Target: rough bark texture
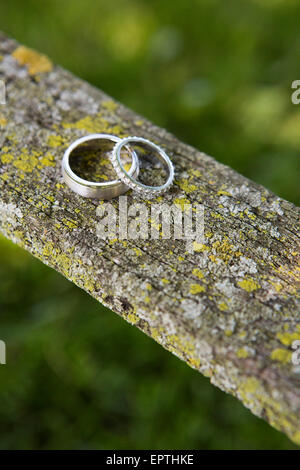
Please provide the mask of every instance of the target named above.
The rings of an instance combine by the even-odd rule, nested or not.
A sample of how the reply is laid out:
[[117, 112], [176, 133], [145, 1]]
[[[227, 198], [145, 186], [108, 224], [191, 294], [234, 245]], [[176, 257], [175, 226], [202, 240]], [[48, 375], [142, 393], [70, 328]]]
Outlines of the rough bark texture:
[[[293, 365], [291, 358], [293, 341], [300, 338], [299, 208], [191, 147], [178, 141], [175, 137], [138, 116], [93, 87], [51, 63], [48, 59], [0, 35], [0, 79], [6, 80], [7, 104], [0, 106], [0, 229], [3, 234], [55, 269], [150, 336], [210, 379], [212, 383], [237, 397], [256, 414], [300, 444], [300, 365]], [[148, 138], [160, 144], [171, 157], [176, 167], [176, 180], [173, 188], [162, 200], [179, 204], [201, 202], [205, 209], [205, 240], [203, 244], [194, 244], [194, 254], [187, 253], [185, 242], [173, 240], [103, 240], [97, 237], [96, 229], [98, 201], [85, 199], [72, 192], [62, 181], [60, 162], [65, 148], [76, 138], [92, 132], [105, 132], [121, 136], [136, 135]], [[128, 192], [128, 203], [140, 200], [136, 194]], [[118, 199], [112, 203], [118, 208]]]

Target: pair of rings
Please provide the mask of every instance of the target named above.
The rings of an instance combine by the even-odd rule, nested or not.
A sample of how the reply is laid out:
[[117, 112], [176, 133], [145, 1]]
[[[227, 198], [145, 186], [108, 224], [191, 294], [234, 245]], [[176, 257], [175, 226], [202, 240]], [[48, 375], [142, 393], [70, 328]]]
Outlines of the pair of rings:
[[[148, 197], [155, 197], [166, 191], [172, 184], [174, 177], [174, 167], [169, 157], [159, 146], [148, 140], [141, 137], [129, 137], [122, 139], [116, 136], [108, 134], [92, 134], [76, 140], [68, 147], [64, 154], [62, 161], [62, 169], [63, 177], [67, 185], [75, 192], [85, 197], [108, 200], [123, 194], [130, 188]], [[71, 169], [70, 162], [70, 158], [72, 153], [77, 147], [86, 142], [99, 139], [109, 141], [115, 144], [113, 150], [110, 154], [110, 160], [119, 179], [106, 182], [95, 182], [86, 180], [80, 177]], [[162, 164], [167, 173], [167, 180], [162, 186], [148, 186], [137, 180], [139, 173], [139, 160], [135, 151], [130, 145], [145, 146], [156, 152], [159, 160]], [[121, 161], [121, 152], [124, 147], [131, 157], [131, 167], [127, 172]]]

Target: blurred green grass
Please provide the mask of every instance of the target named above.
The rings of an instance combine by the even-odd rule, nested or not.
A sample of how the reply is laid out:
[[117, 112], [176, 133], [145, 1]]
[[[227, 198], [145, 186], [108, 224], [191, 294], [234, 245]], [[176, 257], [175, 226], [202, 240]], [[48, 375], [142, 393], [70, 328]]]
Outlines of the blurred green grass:
[[[46, 53], [54, 60], [181, 138], [296, 204], [300, 201], [299, 175], [300, 171], [300, 107], [291, 104], [291, 81], [300, 78], [298, 57], [300, 4], [293, 0], [252, 0], [248, 1], [192, 0], [188, 2], [163, 0], [65, 1], [12, 0], [1, 4], [0, 29], [27, 45]], [[207, 380], [78, 289], [59, 275], [0, 237], [0, 337], [7, 342], [8, 365], [1, 367], [0, 448], [114, 448], [289, 449], [296, 448], [288, 439], [251, 414], [234, 399], [211, 386]]]

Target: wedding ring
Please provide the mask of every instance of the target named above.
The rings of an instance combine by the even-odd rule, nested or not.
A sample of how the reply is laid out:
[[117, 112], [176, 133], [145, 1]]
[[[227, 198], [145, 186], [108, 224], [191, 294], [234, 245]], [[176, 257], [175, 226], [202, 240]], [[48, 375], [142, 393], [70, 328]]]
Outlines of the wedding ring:
[[[144, 138], [135, 136], [133, 137], [128, 137], [123, 139], [116, 144], [110, 157], [114, 168], [119, 178], [124, 184], [132, 189], [148, 196], [149, 197], [154, 197], [159, 195], [167, 190], [173, 182], [174, 176], [174, 167], [169, 157], [159, 146]], [[167, 180], [162, 186], [149, 186], [142, 183], [136, 179], [136, 175], [130, 174], [124, 167], [121, 161], [121, 151], [123, 147], [129, 145], [135, 144], [147, 146], [156, 151], [159, 160], [162, 164], [168, 175]]]
[[[107, 140], [118, 144], [121, 143], [121, 139], [117, 136], [106, 134], [90, 134], [92, 135], [85, 136], [74, 141], [67, 149], [64, 154], [62, 161], [62, 171], [64, 180], [71, 189], [78, 194], [85, 197], [92, 198], [109, 200], [110, 199], [118, 196], [126, 192], [129, 188], [125, 183], [119, 180], [114, 180], [106, 182], [94, 182], [83, 179], [74, 173], [70, 166], [70, 161], [71, 153], [80, 145], [88, 141], [97, 140]], [[131, 167], [128, 172], [129, 177], [137, 177], [139, 173], [139, 162], [135, 151], [126, 145], [126, 149], [130, 154], [132, 161]]]

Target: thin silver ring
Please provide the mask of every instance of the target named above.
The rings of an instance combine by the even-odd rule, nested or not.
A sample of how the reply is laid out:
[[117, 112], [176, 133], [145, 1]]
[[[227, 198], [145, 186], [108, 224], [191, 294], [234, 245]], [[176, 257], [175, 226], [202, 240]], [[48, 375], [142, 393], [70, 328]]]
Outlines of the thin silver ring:
[[[73, 191], [82, 196], [90, 198], [103, 199], [108, 200], [128, 191], [129, 187], [120, 180], [114, 180], [106, 182], [94, 182], [83, 179], [74, 173], [71, 168], [69, 162], [70, 156], [74, 149], [83, 143], [92, 140], [107, 140], [116, 143], [120, 143], [121, 139], [116, 136], [108, 134], [90, 134], [74, 141], [67, 149], [64, 154], [62, 161], [62, 171], [64, 180], [66, 183]], [[139, 172], [139, 162], [135, 151], [128, 146], [125, 147], [131, 156], [132, 160], [132, 165], [128, 172], [129, 176], [138, 176]]]
[[[119, 178], [129, 187], [148, 196], [157, 196], [167, 190], [173, 182], [174, 176], [174, 167], [169, 157], [159, 146], [144, 138], [135, 136], [129, 137], [123, 139], [115, 145], [112, 153], [110, 157], [115, 170]], [[142, 144], [150, 147], [156, 151], [159, 159], [168, 173], [167, 181], [162, 186], [148, 186], [136, 180], [135, 176], [126, 171], [121, 161], [121, 148], [129, 144]]]

